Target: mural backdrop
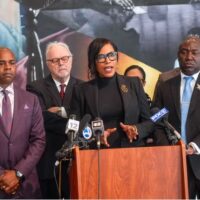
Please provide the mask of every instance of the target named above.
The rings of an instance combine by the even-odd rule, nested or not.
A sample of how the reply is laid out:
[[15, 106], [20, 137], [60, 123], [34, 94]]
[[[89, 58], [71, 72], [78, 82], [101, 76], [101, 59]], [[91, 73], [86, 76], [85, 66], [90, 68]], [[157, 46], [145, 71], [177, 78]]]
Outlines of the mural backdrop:
[[48, 74], [48, 71], [45, 64], [44, 50], [47, 43], [54, 40], [66, 42], [70, 47], [74, 56], [74, 60], [72, 74], [80, 79], [87, 80], [87, 48], [92, 39], [98, 37], [105, 37], [113, 40], [117, 45], [120, 51], [120, 55], [118, 71], [122, 74], [127, 67], [132, 64], [139, 64], [144, 68], [147, 74], [147, 82], [145, 90], [152, 96], [153, 90], [160, 70], [162, 72], [178, 67], [176, 52], [180, 41], [188, 34], [200, 34], [200, 4], [198, 0], [0, 0], [0, 6], [1, 10], [0, 15], [0, 46], [5, 46], [11, 48], [15, 53], [18, 60], [18, 76], [16, 80], [21, 87], [25, 87], [26, 82], [41, 78]]

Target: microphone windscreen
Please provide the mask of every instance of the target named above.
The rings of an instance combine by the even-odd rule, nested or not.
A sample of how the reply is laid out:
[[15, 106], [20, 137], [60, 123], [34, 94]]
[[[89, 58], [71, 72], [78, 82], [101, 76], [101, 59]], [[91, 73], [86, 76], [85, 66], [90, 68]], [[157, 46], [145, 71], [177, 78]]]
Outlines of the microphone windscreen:
[[151, 115], [157, 114], [155, 113], [159, 112], [160, 109], [157, 107], [153, 107], [153, 109], [152, 107], [150, 111]]
[[91, 121], [91, 117], [92, 118], [90, 114], [85, 114], [81, 120], [80, 123], [79, 129], [79, 133], [81, 133], [87, 124], [88, 123]]
[[77, 120], [76, 119], [76, 115], [74, 114], [70, 114], [69, 119]]
[[162, 120], [166, 120], [168, 118], [168, 114], [169, 112], [166, 108], [162, 108], [161, 111], [159, 108], [155, 107], [151, 109], [151, 115], [153, 115], [149, 118], [155, 123], [160, 122]]

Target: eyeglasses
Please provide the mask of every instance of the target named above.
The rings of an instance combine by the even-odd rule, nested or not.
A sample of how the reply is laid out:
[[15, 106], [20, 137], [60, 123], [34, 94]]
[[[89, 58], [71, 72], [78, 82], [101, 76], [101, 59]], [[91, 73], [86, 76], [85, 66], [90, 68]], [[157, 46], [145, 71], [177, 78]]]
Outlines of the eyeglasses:
[[4, 61], [6, 60], [0, 60], [0, 67], [5, 67], [6, 65], [15, 66], [16, 65], [16, 61], [14, 60]]
[[111, 52], [110, 52], [106, 54], [99, 54], [96, 56], [96, 60], [98, 63], [102, 63], [106, 62], [106, 58], [107, 58], [111, 61], [113, 61], [117, 59], [117, 52], [113, 52], [115, 51]]
[[60, 58], [58, 58], [48, 59], [47, 61], [52, 63], [55, 64], [59, 64], [61, 60], [63, 63], [67, 63], [72, 56], [73, 55], [70, 56], [64, 56]]

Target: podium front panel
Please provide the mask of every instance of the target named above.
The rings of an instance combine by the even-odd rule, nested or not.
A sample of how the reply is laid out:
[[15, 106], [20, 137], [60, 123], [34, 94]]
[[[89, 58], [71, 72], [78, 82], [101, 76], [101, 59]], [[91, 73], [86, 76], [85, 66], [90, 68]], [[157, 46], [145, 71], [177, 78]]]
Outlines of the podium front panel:
[[121, 198], [125, 199], [132, 198], [141, 198], [146, 199], [150, 198], [165, 199], [184, 199], [187, 192], [184, 183], [187, 178], [184, 173], [182, 154], [180, 145], [174, 146], [152, 147], [134, 148], [106, 149], [99, 150], [80, 150], [78, 154], [79, 164], [75, 167], [78, 167], [78, 173], [74, 175], [74, 181], [79, 181], [79, 193], [72, 190], [72, 198], [91, 198], [95, 199], [102, 198], [111, 198], [117, 199]]

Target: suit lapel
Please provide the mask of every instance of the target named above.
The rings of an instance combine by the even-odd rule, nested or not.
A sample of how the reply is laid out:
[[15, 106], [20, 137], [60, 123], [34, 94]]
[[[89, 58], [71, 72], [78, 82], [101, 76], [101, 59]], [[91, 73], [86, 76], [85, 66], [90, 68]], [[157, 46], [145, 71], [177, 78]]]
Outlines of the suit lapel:
[[84, 85], [85, 87], [83, 88], [85, 92], [85, 98], [87, 103], [90, 110], [90, 111], [94, 117], [100, 117], [100, 115], [98, 107], [99, 107], [98, 104], [99, 103], [98, 98], [98, 89], [97, 80], [93, 80]]
[[3, 135], [4, 134], [8, 139], [9, 137], [9, 135], [7, 134], [5, 129], [3, 123], [1, 116], [0, 117], [0, 133], [1, 131]]
[[19, 126], [19, 121], [16, 119], [19, 119], [18, 112], [19, 114], [18, 109], [19, 107], [20, 109], [19, 104], [19, 100], [18, 96], [19, 94], [18, 90], [14, 87], [14, 103], [13, 118], [11, 130], [10, 137], [12, 136], [13, 132], [13, 127], [15, 127], [15, 128]]
[[194, 87], [192, 95], [189, 109], [188, 114], [188, 116], [192, 114], [192, 113], [198, 105], [196, 104], [199, 104], [200, 96], [200, 74], [197, 79], [196, 83]]
[[62, 104], [61, 98], [60, 97], [59, 92], [55, 84], [55, 83], [50, 75], [46, 78], [45, 82], [47, 87], [48, 92], [50, 93], [50, 97], [53, 98], [53, 102], [56, 102], [55, 106], [56, 105], [61, 106]]
[[180, 120], [181, 120], [180, 104], [180, 92], [181, 76], [179, 75], [177, 76], [170, 81], [173, 81], [173, 84], [170, 84], [170, 88], [172, 96], [173, 97], [169, 97], [171, 98], [175, 99], [174, 100], [176, 111]]
[[118, 87], [122, 98], [122, 102], [125, 115], [125, 117], [124, 115], [125, 122], [128, 117], [126, 116], [129, 112], [129, 102], [131, 102], [130, 92], [130, 88], [129, 85], [128, 85], [123, 77], [124, 76], [117, 75], [117, 77]]
[[63, 102], [64, 107], [69, 108], [71, 98], [73, 87], [75, 81], [71, 76], [68, 83], [68, 84], [66, 88], [64, 97]]

